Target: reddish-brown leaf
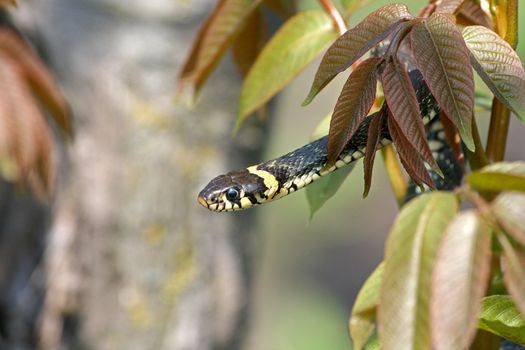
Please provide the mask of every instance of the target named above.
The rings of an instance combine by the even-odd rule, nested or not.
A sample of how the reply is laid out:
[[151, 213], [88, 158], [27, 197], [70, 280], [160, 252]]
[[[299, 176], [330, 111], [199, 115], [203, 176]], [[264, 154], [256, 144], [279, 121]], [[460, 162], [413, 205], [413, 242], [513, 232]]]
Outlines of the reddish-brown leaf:
[[377, 83], [376, 72], [377, 67], [381, 59], [373, 57], [366, 60], [359, 65], [352, 73], [345, 84], [338, 99], [331, 119], [328, 138], [328, 144], [327, 149], [328, 155], [327, 166], [333, 165], [346, 145], [367, 115], [373, 105], [376, 94], [376, 87]]
[[16, 144], [13, 156], [21, 172], [18, 180], [27, 183], [33, 173], [37, 176], [39, 186], [35, 190], [41, 189], [43, 194], [51, 189], [54, 168], [52, 162], [52, 138], [44, 117], [38, 107], [31, 93], [29, 85], [24, 80], [18, 62], [5, 55], [0, 58], [0, 76], [1, 84], [9, 88], [4, 90], [6, 100], [11, 106], [11, 115], [0, 116], [0, 118], [10, 118], [12, 122], [12, 129], [8, 131], [16, 136]]
[[242, 27], [246, 20], [257, 7], [261, 0], [220, 0], [217, 5], [201, 27], [188, 57], [184, 64], [179, 76], [179, 85], [178, 89], [180, 90], [188, 83], [193, 84], [197, 94], [200, 89], [219, 61], [222, 56], [231, 45], [237, 33]]
[[317, 71], [309, 93], [302, 105], [310, 103], [313, 99], [335, 76], [349, 67], [360, 57], [394, 31], [399, 22], [412, 18], [406, 6], [399, 4], [390, 4], [382, 7], [370, 14], [356, 26], [345, 33], [337, 39], [327, 51], [322, 60]]
[[[10, 84], [9, 80], [12, 76], [12, 73], [8, 71], [4, 63], [5, 55], [0, 54], [0, 91], [3, 91], [0, 94], [0, 161], [2, 171], [1, 175], [9, 180], [14, 180], [18, 175], [18, 165], [16, 162], [18, 155], [18, 124], [15, 115], [14, 107], [10, 99]], [[17, 168], [13, 169], [5, 168], [4, 162], [8, 162], [8, 165], [12, 164]]]
[[503, 269], [503, 278], [505, 286], [511, 295], [516, 306], [520, 311], [521, 313], [525, 314], [525, 253], [514, 248], [505, 235], [499, 233], [498, 239], [503, 249], [502, 265]]
[[444, 0], [439, 3], [438, 4], [436, 8], [435, 13], [446, 14], [454, 14], [463, 3], [466, 0]]
[[480, 5], [473, 0], [465, 0], [459, 8], [458, 13], [458, 22], [464, 22], [460, 24], [467, 25], [481, 25], [488, 28], [493, 28], [493, 23], [490, 16], [482, 9]]
[[20, 70], [18, 65], [10, 57], [4, 56], [0, 62], [1, 78], [8, 89], [2, 92], [6, 95], [11, 105], [12, 116], [14, 124], [13, 132], [16, 136], [16, 140], [17, 144], [14, 156], [19, 168], [24, 174], [28, 173], [36, 161], [38, 150], [37, 142], [34, 137], [36, 125], [31, 122], [35, 113], [40, 113], [36, 107], [32, 98], [27, 98], [27, 86], [20, 76]]
[[72, 136], [73, 132], [69, 107], [57, 84], [45, 66], [28, 45], [16, 34], [9, 29], [5, 28], [0, 29], [0, 50], [11, 57], [16, 63], [20, 74], [27, 82], [46, 108], [48, 108], [61, 130], [68, 136]]
[[477, 319], [481, 302], [486, 290], [490, 275], [491, 249], [491, 236], [489, 227], [477, 214], [473, 209], [459, 214], [448, 227], [437, 257], [432, 280], [433, 290], [431, 303], [432, 327], [432, 335], [433, 349], [439, 350], [462, 349], [467, 349], [475, 334]]
[[4, 7], [15, 6], [17, 5], [17, 1], [15, 0], [0, 0], [0, 8]]
[[391, 113], [388, 113], [388, 125], [390, 134], [395, 145], [401, 161], [405, 169], [414, 182], [419, 185], [425, 184], [434, 189], [435, 185], [428, 172], [419, 154], [418, 150], [415, 149], [405, 136], [401, 128]]
[[441, 172], [433, 156], [426, 138], [426, 134], [418, 101], [407, 71], [395, 57], [393, 60], [386, 65], [382, 75], [382, 82], [386, 101], [393, 117], [399, 126], [401, 131], [412, 146], [431, 167], [436, 171]]
[[372, 174], [374, 161], [378, 144], [380, 140], [381, 131], [384, 118], [384, 111], [379, 111], [375, 117], [373, 117], [369, 125], [368, 134], [365, 152], [364, 161], [364, 188], [363, 197], [366, 197], [368, 195], [371, 185]]
[[237, 67], [243, 76], [246, 76], [251, 67], [255, 61], [264, 44], [266, 29], [262, 14], [260, 9], [256, 9], [247, 20], [245, 26], [239, 33], [235, 39], [232, 49], [233, 51], [233, 58]]
[[436, 14], [426, 21], [415, 25], [410, 33], [411, 45], [417, 65], [427, 84], [442, 110], [452, 120], [459, 132], [463, 141], [469, 150], [475, 149], [472, 133], [472, 121], [474, 98], [474, 85], [472, 69], [467, 48], [461, 33], [449, 16]]

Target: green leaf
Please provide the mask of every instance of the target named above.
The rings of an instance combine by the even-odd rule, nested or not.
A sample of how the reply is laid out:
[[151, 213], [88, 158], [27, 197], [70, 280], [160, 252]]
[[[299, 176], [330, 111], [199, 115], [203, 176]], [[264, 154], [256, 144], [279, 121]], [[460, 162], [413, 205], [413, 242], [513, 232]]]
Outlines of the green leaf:
[[357, 25], [342, 35], [332, 44], [323, 57], [316, 74], [309, 93], [302, 105], [308, 105], [313, 99], [335, 76], [348, 68], [358, 59], [374, 46], [387, 37], [390, 33], [394, 31], [396, 26], [400, 22], [412, 17], [405, 5], [397, 4], [386, 5], [371, 13]]
[[520, 120], [525, 124], [525, 72], [519, 57], [509, 44], [494, 32], [482, 26], [470, 26], [463, 29], [463, 35], [466, 44], [470, 52], [471, 63], [485, 83], [499, 100], [515, 113]]
[[442, 173], [433, 156], [428, 143], [419, 105], [414, 88], [405, 67], [395, 58], [385, 66], [382, 76], [382, 81], [385, 98], [392, 116], [400, 127], [399, 131], [404, 135], [406, 139], [423, 159], [436, 171], [441, 174]]
[[187, 58], [179, 75], [179, 84], [178, 89], [180, 90], [188, 83], [194, 84], [196, 95], [204, 83], [228, 48], [230, 47], [238, 31], [242, 28], [245, 21], [257, 7], [260, 3], [260, 0], [220, 0], [209, 16], [202, 25], [194, 42], [190, 53]]
[[492, 210], [497, 219], [499, 224], [503, 227], [504, 230], [516, 240], [525, 246], [525, 194], [518, 192], [504, 192], [497, 196], [495, 200], [492, 203]]
[[463, 141], [469, 150], [474, 151], [475, 146], [472, 136], [472, 120], [474, 101], [474, 81], [467, 48], [460, 31], [450, 17], [445, 15], [434, 14], [427, 21], [415, 25], [410, 33], [411, 45], [417, 65], [423, 76], [429, 88], [436, 99], [442, 111], [447, 115], [457, 128]]
[[491, 247], [491, 238], [490, 231], [487, 225], [477, 214], [475, 210], [469, 210], [458, 215], [447, 229], [445, 237], [439, 251], [432, 279], [433, 292], [432, 297], [432, 334], [433, 348], [437, 350], [467, 349], [475, 334], [476, 323], [481, 301], [486, 291], [490, 275]]
[[373, 0], [341, 0], [342, 9], [344, 13], [343, 17], [346, 18], [353, 14], [356, 11], [368, 5]]
[[380, 340], [377, 332], [373, 332], [372, 336], [371, 337], [367, 343], [364, 348], [364, 350], [381, 350], [382, 347], [381, 346]]
[[500, 233], [498, 235], [498, 239], [503, 249], [502, 268], [503, 266], [503, 278], [505, 286], [512, 296], [517, 307], [525, 314], [525, 253], [514, 248], [506, 236]]
[[359, 292], [355, 301], [349, 321], [349, 330], [353, 343], [353, 350], [361, 350], [367, 342], [374, 331], [376, 318], [376, 309], [378, 304], [379, 298], [380, 287], [382, 279], [384, 267], [382, 262], [368, 278]]
[[381, 59], [374, 57], [363, 61], [351, 74], [346, 82], [336, 103], [330, 124], [327, 151], [327, 162], [326, 166], [329, 167], [335, 163], [348, 142], [354, 135], [360, 125], [367, 115], [373, 105], [375, 99], [377, 82], [376, 73], [377, 67]]
[[482, 302], [478, 327], [482, 329], [512, 341], [518, 344], [525, 345], [525, 320], [524, 316], [515, 306], [511, 298], [507, 295], [494, 295], [483, 298]]
[[278, 31], [262, 51], [248, 74], [241, 91], [239, 114], [236, 125], [236, 129], [252, 113], [265, 103], [279, 91], [314, 59], [337, 37], [337, 33], [329, 16], [320, 10], [303, 11], [289, 19]]
[[354, 162], [322, 177], [308, 186], [305, 190], [310, 210], [310, 219], [312, 219], [314, 214], [334, 195], [355, 166], [355, 162]]
[[431, 277], [438, 248], [448, 223], [452, 220], [458, 209], [458, 202], [455, 196], [448, 192], [432, 192], [420, 196], [404, 206], [394, 224], [386, 243], [383, 280], [380, 293], [380, 302], [378, 310], [380, 338], [385, 349], [430, 349], [431, 336], [430, 331], [430, 294], [432, 290]]
[[479, 190], [486, 191], [512, 191], [512, 190], [525, 192], [525, 161], [517, 161], [515, 162], [501, 162], [492, 164], [483, 168], [479, 171], [477, 171], [468, 176], [467, 179], [470, 185]]

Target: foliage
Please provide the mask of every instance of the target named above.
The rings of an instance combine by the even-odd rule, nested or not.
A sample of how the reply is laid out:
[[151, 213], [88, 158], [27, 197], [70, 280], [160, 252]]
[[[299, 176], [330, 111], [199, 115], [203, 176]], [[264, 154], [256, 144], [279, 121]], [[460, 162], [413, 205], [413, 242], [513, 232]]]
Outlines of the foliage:
[[[391, 3], [374, 11], [348, 31], [344, 22], [361, 1], [344, 1], [339, 10], [328, 0], [319, 0], [323, 10], [298, 11], [288, 0], [255, 1], [221, 0], [202, 26], [180, 76], [181, 86], [192, 85], [197, 92], [228, 48], [233, 46], [234, 54], [244, 39], [248, 59], [235, 59], [246, 78], [242, 88], [237, 128], [254, 112], [265, 104], [310, 62], [328, 46], [303, 104], [309, 104], [334, 77], [352, 66], [352, 71], [340, 94], [331, 117], [328, 133], [328, 166], [333, 164], [365, 118], [370, 120], [364, 163], [365, 173], [365, 196], [370, 189], [373, 165], [381, 128], [385, 119], [400, 162], [416, 185], [435, 187], [427, 168], [441, 173], [428, 144], [417, 96], [406, 67], [417, 67], [439, 106], [448, 141], [459, 157], [462, 153], [459, 138], [466, 147], [472, 173], [467, 176], [465, 185], [452, 192], [434, 192], [422, 195], [404, 205], [390, 232], [383, 262], [366, 282], [355, 303], [349, 323], [349, 329], [355, 348], [414, 349], [461, 349], [470, 347], [479, 328], [524, 345], [523, 332], [525, 305], [525, 162], [502, 162], [507, 137], [509, 109], [525, 124], [525, 70], [516, 52], [517, 0], [432, 0], [414, 17], [405, 5]], [[484, 100], [475, 92], [474, 70], [494, 95], [487, 149], [483, 149], [475, 121], [475, 103]], [[316, 184], [307, 190], [312, 214], [338, 189], [348, 171], [331, 174], [314, 190]], [[264, 20], [259, 11], [264, 6], [284, 17], [284, 24], [266, 44], [259, 46]], [[502, 273], [506, 295], [490, 296], [492, 277]], [[400, 171], [390, 171], [395, 193], [403, 192], [406, 187]], [[469, 202], [472, 209], [460, 211], [463, 202]], [[388, 158], [389, 167], [397, 168], [400, 164]], [[378, 80], [385, 95], [376, 93]], [[376, 53], [371, 57], [366, 56], [372, 49]]]
[[21, 36], [8, 27], [1, 27], [0, 32], [0, 82], [1, 88], [0, 98], [0, 174], [6, 179], [25, 185], [30, 185], [36, 192], [42, 196], [49, 194], [52, 189], [54, 176], [53, 145], [53, 138], [42, 109], [43, 107], [52, 116], [56, 124], [66, 136], [72, 137], [72, 127], [69, 115], [69, 110], [66, 102], [50, 73]]

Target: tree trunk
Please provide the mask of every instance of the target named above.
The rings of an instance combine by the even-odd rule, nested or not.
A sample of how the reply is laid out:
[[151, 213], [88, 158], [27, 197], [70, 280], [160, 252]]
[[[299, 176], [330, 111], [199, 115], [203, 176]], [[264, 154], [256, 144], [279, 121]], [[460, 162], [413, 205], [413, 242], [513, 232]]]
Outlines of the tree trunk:
[[257, 153], [264, 131], [252, 124], [233, 145], [230, 136], [236, 109], [239, 81], [230, 63], [222, 64], [205, 89], [195, 109], [190, 111], [173, 100], [176, 77], [198, 27], [213, 4], [212, 0], [195, 1], [39, 0], [21, 2], [15, 16], [20, 26], [34, 32], [42, 40], [51, 65], [74, 110], [76, 137], [62, 157], [57, 197], [45, 260], [47, 291], [40, 320], [40, 348], [45, 349], [72, 348], [103, 349], [236, 349], [240, 347], [246, 324], [246, 305], [249, 277], [250, 212], [234, 216], [213, 214], [198, 206], [195, 196], [209, 178], [229, 168], [244, 164]]

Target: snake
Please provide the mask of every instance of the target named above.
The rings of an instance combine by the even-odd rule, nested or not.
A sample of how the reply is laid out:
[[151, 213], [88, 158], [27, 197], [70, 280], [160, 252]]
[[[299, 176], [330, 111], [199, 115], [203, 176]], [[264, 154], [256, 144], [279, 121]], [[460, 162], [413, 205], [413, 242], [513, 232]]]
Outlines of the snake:
[[[369, 124], [378, 111], [365, 118], [344, 148], [333, 166], [326, 168], [328, 135], [316, 140], [280, 157], [255, 165], [222, 174], [212, 179], [200, 192], [198, 196], [198, 202], [207, 209], [217, 212], [234, 211], [246, 209], [282, 198], [307, 186], [321, 178], [359, 159], [364, 157], [367, 141]], [[418, 69], [411, 69], [409, 73], [410, 81], [415, 91], [423, 123], [428, 126], [427, 136], [432, 153], [444, 176], [440, 176], [432, 170], [428, 170], [438, 189], [449, 190], [459, 185], [462, 179], [462, 172], [454, 154], [447, 142], [445, 133], [439, 117], [440, 109]], [[393, 142], [388, 127], [388, 118], [383, 118], [377, 150]], [[429, 189], [413, 186], [407, 193], [407, 200]]]

